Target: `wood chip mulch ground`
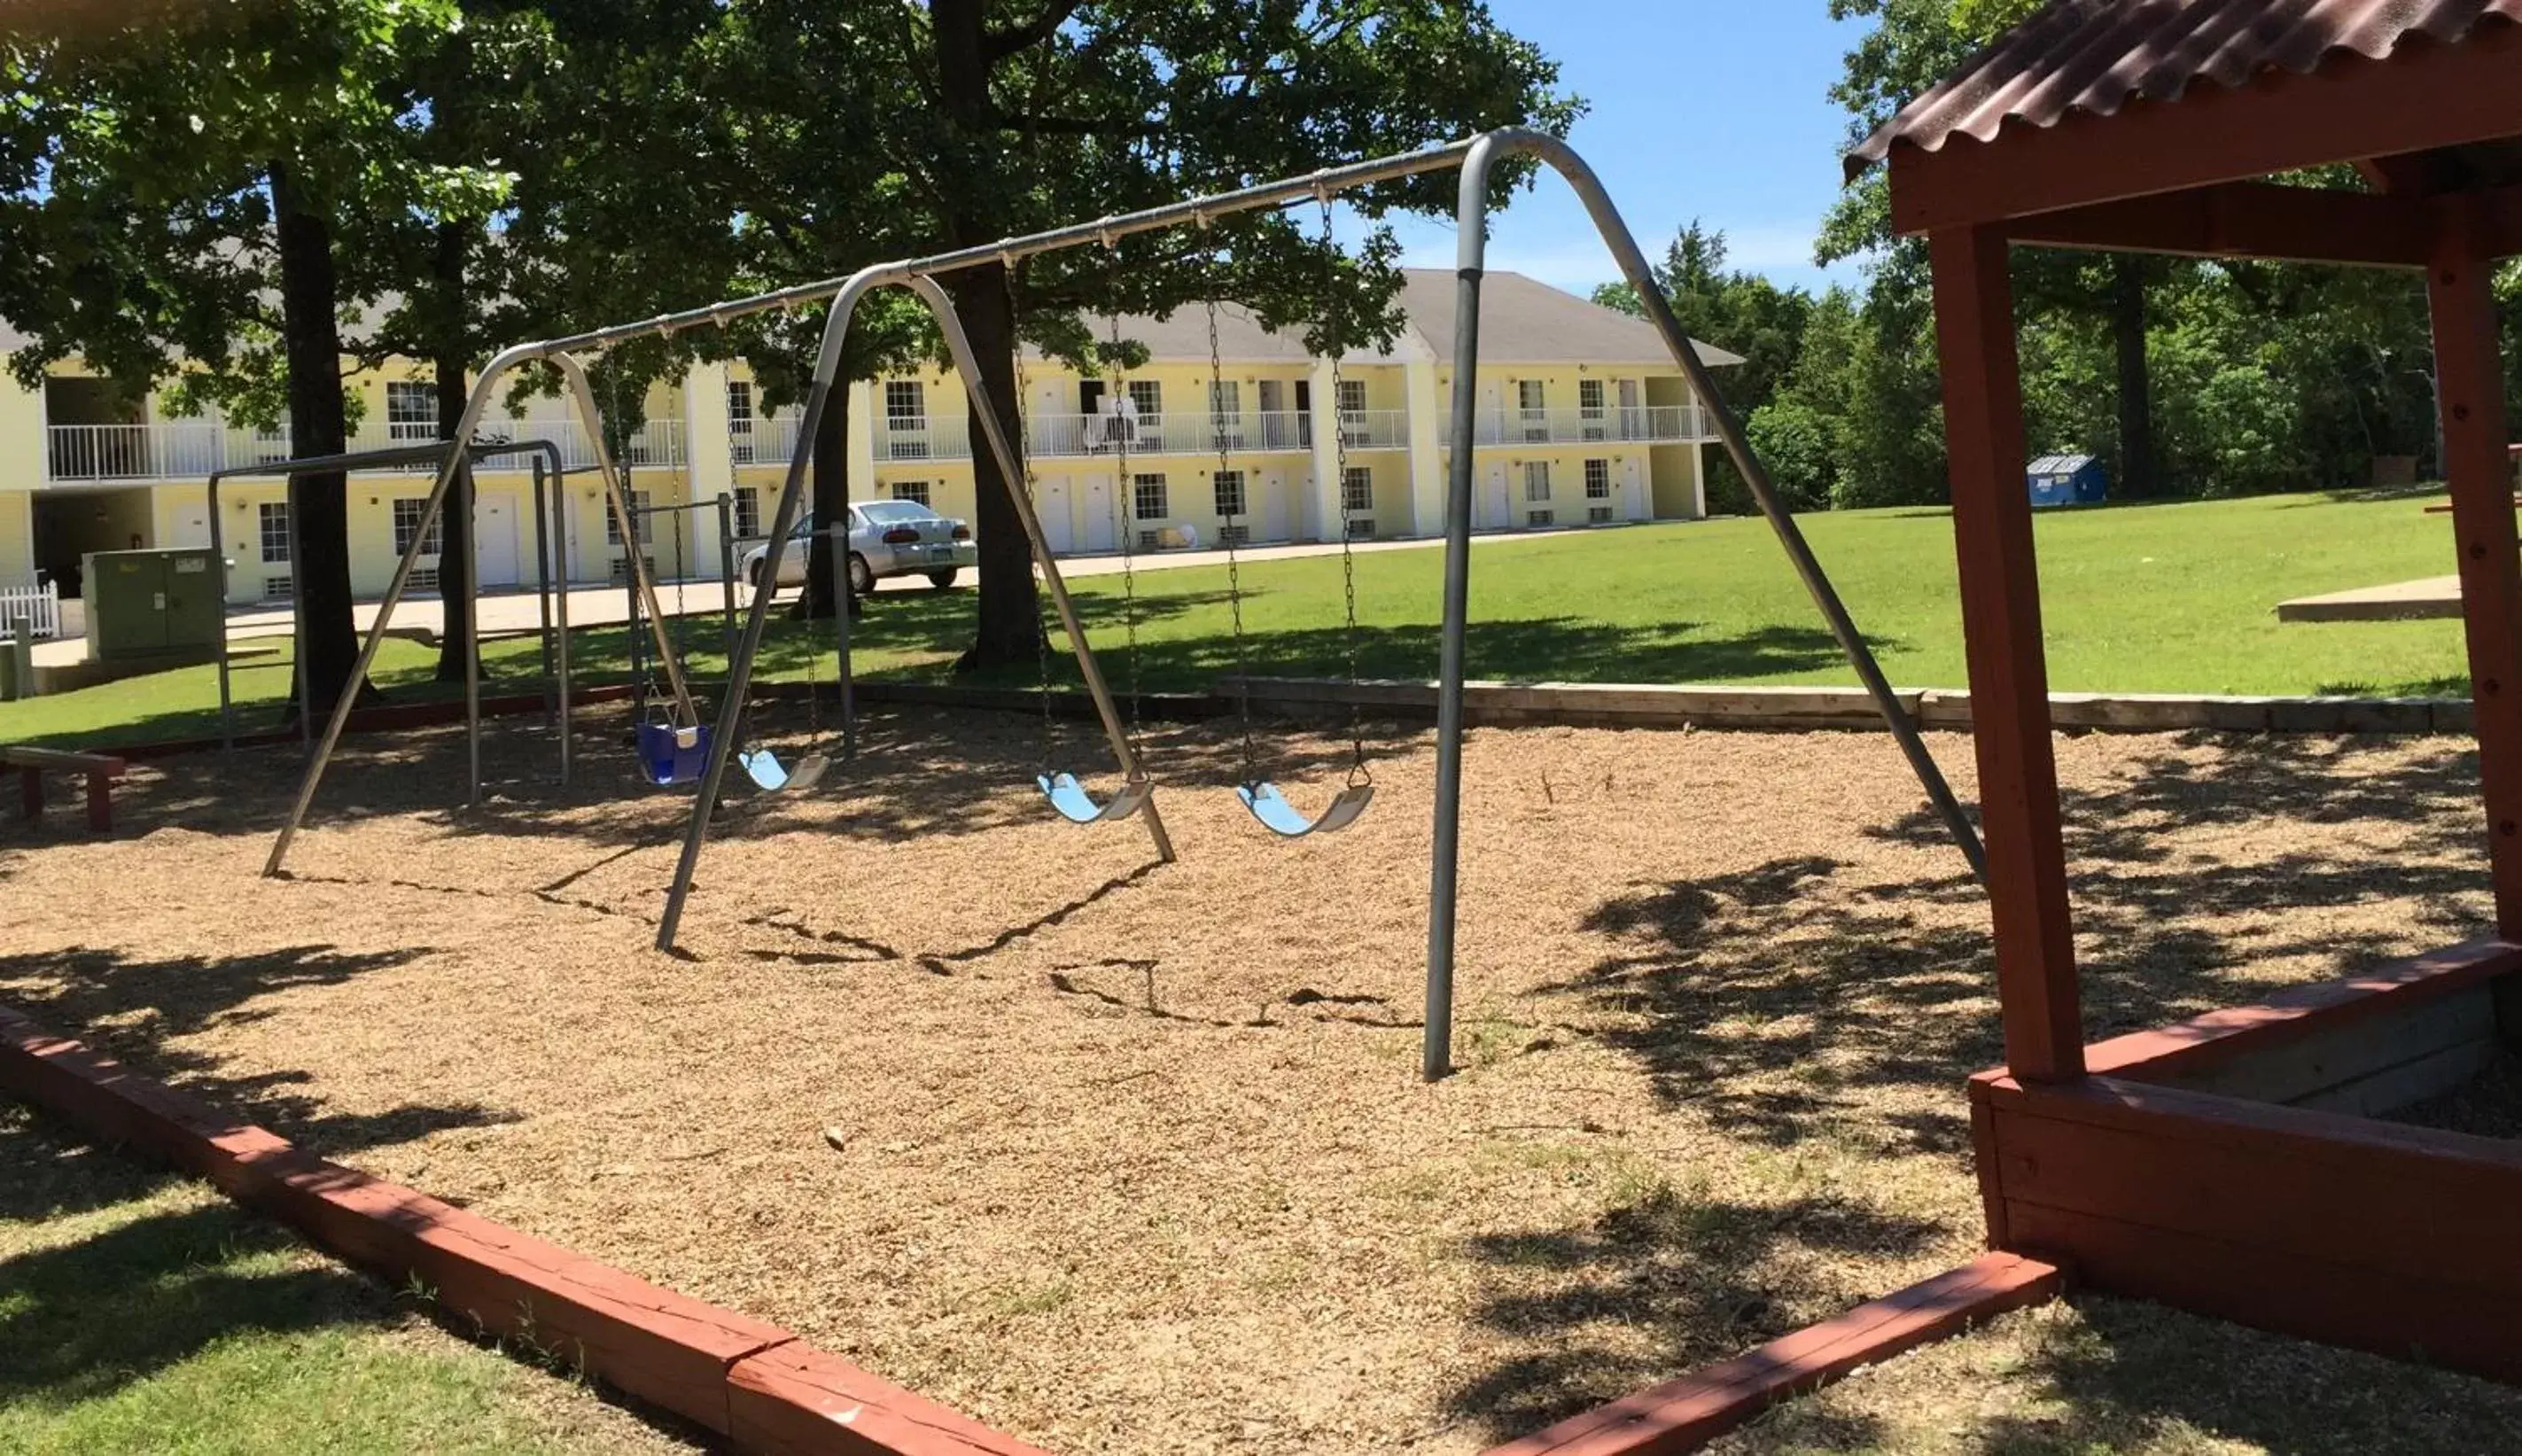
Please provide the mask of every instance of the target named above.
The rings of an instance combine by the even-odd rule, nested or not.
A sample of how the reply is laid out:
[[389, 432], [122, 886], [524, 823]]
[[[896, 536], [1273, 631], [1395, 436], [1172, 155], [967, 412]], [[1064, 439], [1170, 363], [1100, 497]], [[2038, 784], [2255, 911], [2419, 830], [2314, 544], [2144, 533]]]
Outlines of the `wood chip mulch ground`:
[[[1316, 841], [1275, 842], [1238, 807], [1232, 726], [1150, 732], [1180, 864], [1158, 868], [1137, 823], [1073, 828], [1039, 805], [1042, 727], [1023, 718], [899, 713], [870, 720], [867, 755], [811, 795], [733, 803], [702, 868], [678, 957], [650, 949], [685, 800], [635, 787], [613, 725], [585, 735], [576, 787], [549, 784], [549, 740], [529, 724], [492, 727], [490, 802], [459, 811], [460, 736], [356, 740], [328, 779], [284, 881], [257, 877], [296, 768], [286, 749], [137, 767], [123, 832], [97, 842], [70, 822], [0, 829], [0, 998], [340, 1157], [706, 1299], [770, 1320], [974, 1416], [1063, 1453], [1465, 1453], [1815, 1321], [1973, 1256], [1981, 1234], [1961, 1080], [1997, 1059], [1985, 904], [1887, 737], [1525, 729], [1475, 732], [1468, 756], [1458, 1077], [1432, 1088], [1417, 1080], [1433, 757], [1424, 734], [1378, 741], [1378, 803], [1352, 831]], [[2469, 750], [2452, 740], [2193, 737], [2060, 740], [2092, 1033], [2135, 1029], [2471, 935], [2489, 915]], [[1264, 742], [1271, 770], [1311, 809], [1339, 775], [1341, 743], [1279, 730]], [[1966, 800], [1976, 793], [1966, 738], [1932, 742]], [[1061, 766], [1101, 763], [1071, 727]]]

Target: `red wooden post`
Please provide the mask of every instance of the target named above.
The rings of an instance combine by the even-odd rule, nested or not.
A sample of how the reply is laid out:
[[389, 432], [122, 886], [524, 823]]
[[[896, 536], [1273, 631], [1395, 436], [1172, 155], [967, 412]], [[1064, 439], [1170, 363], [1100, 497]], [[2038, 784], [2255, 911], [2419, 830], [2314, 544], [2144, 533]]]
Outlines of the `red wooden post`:
[[2483, 224], [2474, 206], [2455, 199], [2445, 206], [2429, 283], [2446, 455], [2444, 465], [2452, 498], [2490, 841], [2491, 876], [2499, 932], [2508, 939], [2522, 935], [2522, 571], [2507, 468], [2508, 438], [2493, 265]]
[[2018, 357], [2004, 233], [1997, 225], [1938, 231], [1931, 240], [1955, 531], [2005, 1049], [2012, 1074], [2027, 1081], [2070, 1080], [2083, 1075], [2079, 1000], [2051, 734], [2037, 577], [2028, 490]]
[[43, 805], [43, 794], [40, 771], [33, 768], [22, 769], [22, 802], [24, 818], [30, 822], [40, 819]]

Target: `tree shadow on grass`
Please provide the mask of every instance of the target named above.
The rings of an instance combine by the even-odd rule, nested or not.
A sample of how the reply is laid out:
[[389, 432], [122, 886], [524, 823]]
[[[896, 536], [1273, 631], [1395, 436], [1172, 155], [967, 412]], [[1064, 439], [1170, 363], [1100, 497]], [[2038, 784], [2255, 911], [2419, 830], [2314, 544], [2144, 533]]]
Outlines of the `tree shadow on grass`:
[[425, 948], [354, 956], [324, 946], [304, 946], [257, 955], [139, 960], [116, 951], [79, 947], [0, 958], [0, 993], [39, 1023], [207, 1100], [321, 1155], [337, 1157], [418, 1139], [434, 1132], [513, 1121], [515, 1115], [471, 1103], [412, 1104], [373, 1113], [336, 1112], [303, 1090], [313, 1078], [301, 1070], [232, 1073], [215, 1057], [176, 1045], [191, 1035], [265, 1014], [248, 1004], [296, 987], [337, 984], [426, 956]]

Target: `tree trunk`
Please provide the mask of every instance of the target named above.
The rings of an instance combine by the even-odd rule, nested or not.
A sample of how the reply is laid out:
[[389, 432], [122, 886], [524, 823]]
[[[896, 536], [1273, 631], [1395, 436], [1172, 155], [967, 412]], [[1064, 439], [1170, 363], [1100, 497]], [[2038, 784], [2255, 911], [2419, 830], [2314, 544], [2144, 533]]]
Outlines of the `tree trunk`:
[[[269, 170], [275, 219], [293, 455], [304, 457], [343, 453], [348, 448], [336, 283], [329, 219], [312, 211], [284, 163], [274, 161]], [[353, 619], [348, 540], [348, 490], [344, 472], [293, 477], [288, 497], [298, 542], [291, 575], [306, 636], [298, 671], [305, 677], [314, 713], [328, 714], [350, 682], [360, 645]]]
[[2147, 354], [2147, 285], [2144, 259], [2124, 256], [2115, 258], [2112, 314], [2118, 373], [2121, 493], [2129, 498], [2147, 498], [2158, 493], [2150, 389], [2150, 369]]
[[[469, 229], [464, 223], [449, 221], [439, 224], [433, 269], [438, 315], [434, 363], [440, 439], [452, 440], [467, 399], [465, 255]], [[473, 540], [473, 505], [466, 491], [451, 489], [444, 500], [439, 577], [444, 625], [436, 680], [444, 683], [465, 681], [468, 661], [476, 651], [469, 553], [464, 547]]]
[[799, 620], [831, 620], [835, 605], [835, 584], [850, 596], [850, 607], [855, 616], [862, 608], [836, 559], [835, 544], [824, 529], [847, 521], [850, 496], [848, 439], [850, 391], [847, 380], [835, 382], [815, 439], [809, 497], [818, 532], [811, 539], [807, 584], [792, 614]]
[[[978, 623], [974, 643], [957, 665], [958, 670], [986, 669], [1035, 661], [1041, 629], [1030, 549], [1010, 493], [1025, 488], [1022, 478], [1009, 482], [984, 444], [977, 410], [984, 399], [1009, 423], [1018, 419], [1013, 371], [1014, 328], [1004, 267], [992, 264], [950, 273], [943, 281], [970, 339], [983, 378], [963, 381], [972, 399], [978, 565]], [[982, 181], [996, 165], [990, 129], [989, 63], [983, 47], [982, 0], [931, 0], [930, 13], [944, 113], [958, 134], [943, 163], [946, 195], [958, 203], [946, 221], [950, 245], [965, 248], [1004, 234], [1002, 220], [969, 201], [992, 194]], [[1019, 434], [1009, 443], [1021, 451]]]

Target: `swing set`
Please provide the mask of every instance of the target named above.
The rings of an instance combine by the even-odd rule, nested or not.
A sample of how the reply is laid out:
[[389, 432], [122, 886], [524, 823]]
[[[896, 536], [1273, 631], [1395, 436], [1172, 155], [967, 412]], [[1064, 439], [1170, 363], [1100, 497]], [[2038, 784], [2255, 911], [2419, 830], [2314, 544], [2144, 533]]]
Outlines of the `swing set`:
[[[1985, 863], [1977, 832], [1748, 443], [1628, 229], [1588, 164], [1559, 137], [1513, 127], [1420, 151], [1322, 169], [1310, 174], [927, 257], [871, 265], [856, 273], [559, 339], [517, 345], [493, 357], [476, 384], [454, 436], [469, 440], [506, 373], [533, 360], [552, 360], [568, 378], [592, 434], [599, 423], [577, 355], [768, 311], [826, 303], [830, 307], [769, 540], [763, 579], [774, 582], [802, 509], [814, 454], [857, 305], [876, 287], [906, 288], [931, 311], [972, 408], [1122, 777], [1119, 790], [1098, 801], [1075, 770], [1046, 761], [1036, 782], [1053, 812], [1076, 823], [1140, 822], [1162, 864], [1177, 859], [1141, 753], [1101, 670], [1037, 515], [1017, 433], [978, 384], [985, 376], [940, 276], [998, 263], [1012, 276], [1025, 258], [1186, 225], [1203, 229], [1220, 216], [1317, 203], [1328, 242], [1331, 200], [1346, 192], [1426, 173], [1459, 170], [1457, 316], [1445, 534], [1433, 836], [1423, 1072], [1431, 1082], [1450, 1072], [1480, 305], [1492, 175], [1501, 161], [1533, 158], [1560, 173], [1574, 189], [1734, 461], [1798, 574], [1958, 847], [1983, 876]], [[730, 761], [738, 761], [746, 701], [771, 604], [768, 591], [757, 594], [747, 615], [714, 730], [705, 734], [679, 689], [677, 721], [707, 751], [655, 944], [673, 950]], [[1261, 771], [1246, 672], [1238, 702], [1242, 748], [1238, 798], [1270, 832], [1287, 839], [1336, 831], [1356, 822], [1375, 795], [1354, 715], [1348, 779], [1320, 814], [1309, 818]], [[265, 870], [276, 874], [337, 744], [350, 707], [346, 697], [328, 724]], [[1249, 668], [1249, 645], [1242, 619], [1236, 501], [1225, 533], [1238, 667]], [[1233, 447], [1214, 386], [1221, 382], [1214, 301], [1210, 305], [1212, 415], [1222, 473]], [[1342, 529], [1349, 676], [1357, 675], [1358, 635], [1353, 564]], [[421, 530], [436, 518], [458, 470], [450, 457], [427, 500]], [[1125, 577], [1135, 703], [1136, 586]], [[1334, 386], [1335, 452], [1344, 463], [1347, 439]], [[638, 584], [653, 618], [656, 602], [642, 573]], [[1329, 348], [1335, 371], [1342, 339], [1334, 330]], [[362, 672], [380, 639], [373, 633], [363, 650]], [[403, 585], [398, 571], [385, 615]], [[1041, 663], [1049, 684], [1047, 634]]]

